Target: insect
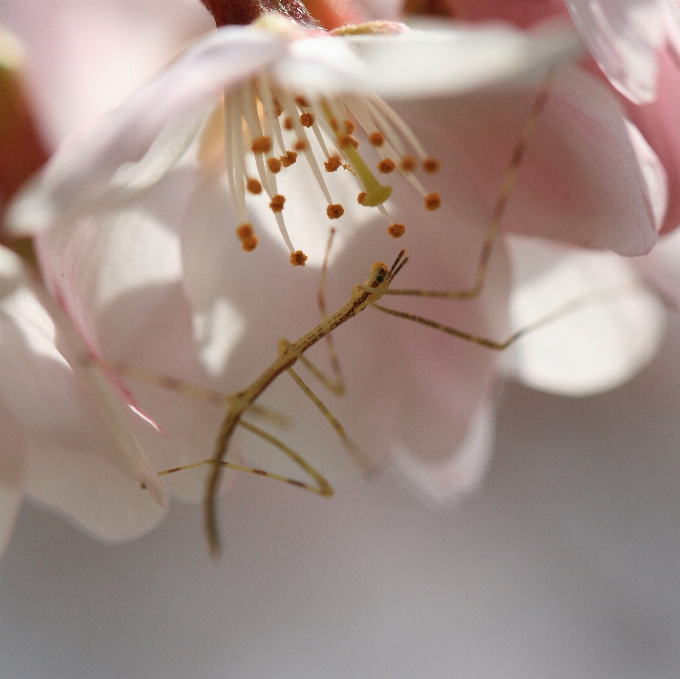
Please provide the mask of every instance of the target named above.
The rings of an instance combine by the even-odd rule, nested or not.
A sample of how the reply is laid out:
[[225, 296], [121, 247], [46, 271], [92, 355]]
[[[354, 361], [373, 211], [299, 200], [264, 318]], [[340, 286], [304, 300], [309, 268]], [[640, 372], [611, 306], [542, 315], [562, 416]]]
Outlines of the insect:
[[[214, 445], [212, 458], [158, 472], [168, 474], [203, 465], [212, 465], [204, 498], [205, 526], [210, 550], [216, 558], [221, 553], [216, 508], [216, 498], [222, 470], [227, 468], [264, 476], [298, 486], [324, 496], [329, 496], [334, 493], [327, 480], [298, 454], [277, 438], [246, 419], [247, 413], [255, 408], [257, 399], [282, 373], [287, 372], [320, 411], [339, 435], [346, 449], [364, 472], [369, 473], [375, 468], [347, 435], [343, 427], [292, 368], [299, 360], [338, 394], [345, 390], [332, 341], [332, 331], [370, 306], [382, 312], [425, 325], [492, 350], [503, 350], [522, 336], [592, 301], [592, 297], [576, 299], [517, 331], [503, 341], [497, 341], [466, 332], [413, 314], [385, 307], [377, 303], [387, 294], [435, 297], [451, 299], [471, 299], [478, 296], [483, 289], [493, 244], [498, 232], [504, 211], [529, 139], [548, 100], [550, 79], [543, 84], [515, 148], [498, 197], [486, 229], [473, 283], [469, 288], [456, 291], [431, 291], [415, 289], [391, 289], [391, 283], [408, 261], [404, 249], [399, 253], [391, 266], [378, 261], [373, 265], [365, 282], [353, 286], [349, 300], [334, 313], [327, 314], [323, 294], [328, 258], [333, 236], [332, 229], [321, 272], [318, 299], [323, 321], [295, 341], [279, 340], [277, 357], [248, 387], [228, 397], [228, 406]], [[239, 425], [262, 438], [284, 453], [308, 475], [312, 483], [306, 483], [269, 472], [225, 460], [233, 435]], [[303, 354], [323, 338], [328, 344], [332, 365], [336, 378], [334, 383], [327, 379]]]

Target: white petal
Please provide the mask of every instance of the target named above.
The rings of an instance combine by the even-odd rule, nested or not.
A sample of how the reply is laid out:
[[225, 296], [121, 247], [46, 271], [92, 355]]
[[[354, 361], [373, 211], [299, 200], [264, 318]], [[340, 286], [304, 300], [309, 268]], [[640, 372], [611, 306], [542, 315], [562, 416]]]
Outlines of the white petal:
[[150, 530], [164, 517], [165, 510], [156, 503], [148, 491], [131, 482], [127, 475], [91, 451], [72, 447], [63, 447], [39, 437], [31, 437], [27, 453], [27, 476], [25, 488], [27, 494], [68, 519], [81, 529], [106, 542], [115, 542], [137, 538]]
[[646, 256], [632, 259], [632, 263], [652, 284], [656, 285], [663, 294], [667, 296], [676, 307], [680, 309], [680, 229], [676, 229], [665, 235], [660, 237], [659, 241], [652, 251]]
[[584, 306], [523, 337], [504, 356], [507, 371], [530, 387], [566, 395], [586, 395], [609, 389], [626, 381], [649, 362], [657, 350], [663, 334], [665, 315], [659, 301], [639, 285], [634, 270], [627, 260], [610, 253], [579, 250], [551, 243], [519, 237], [510, 237], [515, 285], [512, 293], [511, 310], [514, 328], [519, 329], [548, 314], [574, 299], [583, 297]]
[[663, 44], [665, 36], [664, 18], [660, 8], [662, 3], [655, 0], [565, 0], [566, 5], [581, 36], [594, 57], [613, 85], [634, 103], [643, 103], [653, 101], [656, 95], [656, 85], [657, 73], [656, 52]]
[[366, 62], [365, 84], [382, 96], [401, 98], [461, 93], [531, 77], [539, 77], [557, 62], [574, 57], [578, 52], [580, 43], [574, 32], [564, 24], [532, 33], [521, 32], [504, 26], [476, 28], [461, 28], [448, 23], [445, 29], [426, 31], [416, 30], [395, 36], [356, 36], [349, 39]]
[[19, 257], [13, 252], [0, 244], [0, 300], [15, 290], [24, 280], [23, 265]]
[[405, 447], [398, 446], [392, 451], [391, 460], [399, 474], [403, 477], [407, 488], [419, 498], [435, 506], [453, 502], [476, 490], [484, 479], [492, 457], [494, 438], [494, 408], [485, 400], [471, 418], [467, 434], [456, 450], [448, 457], [440, 460], [432, 461], [421, 460], [412, 456]]

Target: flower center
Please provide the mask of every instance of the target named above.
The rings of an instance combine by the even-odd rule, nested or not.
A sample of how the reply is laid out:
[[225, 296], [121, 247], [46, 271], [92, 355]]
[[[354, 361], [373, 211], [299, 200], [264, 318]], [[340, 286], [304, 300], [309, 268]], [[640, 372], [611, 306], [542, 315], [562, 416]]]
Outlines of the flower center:
[[[245, 251], [256, 248], [257, 240], [246, 213], [246, 193], [266, 195], [282, 236], [291, 253], [291, 263], [304, 261], [293, 245], [284, 218], [286, 197], [278, 191], [277, 176], [303, 157], [310, 168], [317, 186], [327, 202], [326, 215], [331, 221], [344, 215], [344, 207], [333, 199], [323, 175], [342, 169], [352, 174], [361, 188], [357, 198], [361, 205], [377, 209], [389, 221], [388, 233], [395, 238], [404, 234], [405, 225], [393, 223], [384, 205], [392, 193], [392, 187], [382, 184], [378, 177], [398, 170], [423, 197], [425, 210], [435, 210], [441, 205], [439, 195], [425, 190], [415, 174], [418, 167], [430, 174], [438, 171], [439, 163], [428, 155], [408, 126], [385, 102], [375, 95], [301, 96], [282, 86], [270, 74], [262, 73], [255, 78], [224, 95], [224, 155], [227, 176], [239, 223], [236, 231]], [[367, 139], [360, 144], [353, 135], [358, 125]], [[325, 160], [319, 164], [312, 145], [317, 146]], [[374, 155], [374, 160], [367, 160], [367, 155]]]

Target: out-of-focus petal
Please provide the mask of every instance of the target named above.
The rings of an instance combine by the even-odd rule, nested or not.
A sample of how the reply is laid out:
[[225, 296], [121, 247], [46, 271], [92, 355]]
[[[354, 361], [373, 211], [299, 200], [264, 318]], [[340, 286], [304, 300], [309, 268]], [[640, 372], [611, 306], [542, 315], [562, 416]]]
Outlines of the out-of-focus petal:
[[23, 266], [19, 257], [13, 252], [0, 244], [0, 300], [15, 290], [24, 280]]
[[656, 352], [663, 335], [665, 315], [657, 299], [640, 285], [634, 269], [628, 262], [610, 253], [590, 252], [518, 237], [509, 237], [515, 281], [511, 303], [511, 311], [514, 328], [519, 329], [555, 311], [576, 298], [583, 298], [583, 306], [566, 314], [544, 327], [528, 333], [504, 354], [506, 370], [527, 385], [546, 391], [567, 395], [586, 395], [609, 389], [627, 380], [648, 363]]
[[477, 489], [482, 482], [490, 464], [494, 440], [494, 408], [485, 400], [471, 418], [467, 434], [456, 450], [447, 458], [434, 461], [425, 461], [414, 457], [404, 448], [398, 446], [392, 452], [391, 459], [397, 471], [406, 480], [406, 487], [416, 494], [418, 498], [437, 506], [455, 501]]
[[449, 23], [439, 30], [416, 30], [394, 36], [355, 36], [348, 38], [357, 49], [366, 63], [365, 84], [379, 95], [394, 98], [408, 98], [460, 93], [530, 77], [540, 77], [554, 64], [578, 54], [580, 42], [573, 30], [565, 23], [531, 33], [522, 32], [503, 26], [476, 28], [461, 28]]
[[16, 233], [30, 233], [53, 224], [57, 211], [62, 208], [67, 211], [95, 196], [113, 176], [122, 164], [139, 162], [147, 153], [159, 134], [178, 125], [190, 130], [189, 122], [203, 102], [215, 102], [219, 91], [228, 88], [260, 70], [285, 54], [287, 42], [271, 34], [228, 27], [219, 30], [195, 45], [145, 87], [131, 97], [125, 105], [105, 118], [88, 132], [64, 147], [26, 193], [11, 207], [7, 216], [8, 226]]
[[565, 0], [566, 5], [581, 36], [592, 54], [613, 85], [634, 103], [650, 102], [655, 98], [657, 73], [656, 52], [663, 44], [665, 37], [665, 25], [664, 16], [660, 9], [661, 1], [653, 0]]
[[105, 112], [116, 107], [174, 57], [181, 45], [194, 36], [214, 27], [214, 23], [200, 3], [190, 0], [126, 0], [122, 2], [6, 2], [2, 4], [2, 22], [16, 32], [26, 44], [28, 55], [27, 74], [33, 100], [47, 141], [54, 147], [74, 130]]
[[[38, 305], [37, 300], [24, 292], [22, 299], [6, 299], [4, 312], [0, 319], [0, 371], [2, 375], [0, 398], [18, 421], [31, 432], [64, 447], [88, 447], [127, 474], [127, 483], [134, 488], [143, 482], [149, 489], [149, 496], [162, 505], [164, 501], [163, 486], [129, 426], [130, 416], [109, 381], [95, 363], [88, 362], [89, 350], [63, 317], [62, 313], [47, 294], [43, 294], [41, 302], [48, 305], [51, 319], [57, 324], [52, 326], [53, 338], [29, 319], [38, 316], [30, 308]], [[61, 347], [61, 354], [55, 347], [55, 340]]]
[[30, 436], [26, 452], [27, 466], [25, 492], [54, 511], [60, 513], [79, 527], [101, 540], [114, 542], [136, 538], [151, 530], [162, 518], [166, 510], [155, 502], [148, 490], [144, 490], [137, 484], [131, 482], [129, 476], [89, 450], [72, 446], [64, 447], [42, 437]]
[[20, 506], [23, 493], [22, 489], [25, 473], [25, 465], [23, 457], [26, 443], [24, 433], [4, 407], [0, 404], [0, 555], [2, 555], [11, 535], [15, 520]]
[[[591, 77], [575, 70], [559, 72], [550, 90], [550, 99], [527, 148], [502, 224], [504, 229], [524, 234], [565, 241], [593, 248], [607, 248], [624, 255], [646, 254], [657, 240], [652, 200], [636, 154], [631, 144], [621, 108], [615, 98]], [[408, 120], [421, 119], [455, 137], [458, 149], [480, 186], [485, 188], [487, 200], [491, 203], [497, 198], [503, 177], [535, 96], [535, 90], [527, 90], [522, 93], [514, 92], [462, 98], [453, 104], [434, 100], [401, 106], [399, 110]], [[449, 160], [441, 155], [443, 164]]]
[[641, 272], [643, 276], [659, 289], [663, 294], [669, 298], [676, 307], [680, 309], [680, 231], [676, 230], [661, 237], [658, 243], [649, 255], [632, 260], [632, 264]]
[[625, 121], [630, 141], [639, 162], [642, 173], [647, 185], [647, 193], [654, 218], [657, 231], [661, 229], [665, 218], [668, 204], [668, 182], [666, 172], [657, 155], [649, 145], [636, 126], [629, 122]]
[[669, 42], [674, 51], [676, 56], [680, 57], [680, 0], [663, 0], [660, 4], [663, 15], [664, 25]]
[[667, 214], [662, 232], [675, 228], [680, 222], [680, 127], [678, 123], [678, 112], [680, 108], [680, 71], [676, 57], [666, 49], [658, 53], [659, 75], [659, 85], [656, 99], [654, 103], [639, 106], [627, 105], [627, 115], [639, 129], [662, 163], [667, 175], [669, 188]]

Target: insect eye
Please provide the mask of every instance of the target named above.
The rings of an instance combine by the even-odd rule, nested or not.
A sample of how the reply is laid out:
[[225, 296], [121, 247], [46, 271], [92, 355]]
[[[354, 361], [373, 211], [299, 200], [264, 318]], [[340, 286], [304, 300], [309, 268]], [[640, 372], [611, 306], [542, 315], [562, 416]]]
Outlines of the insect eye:
[[380, 284], [380, 283], [384, 282], [385, 278], [386, 277], [382, 274], [378, 274], [380, 275], [376, 276], [376, 282]]

